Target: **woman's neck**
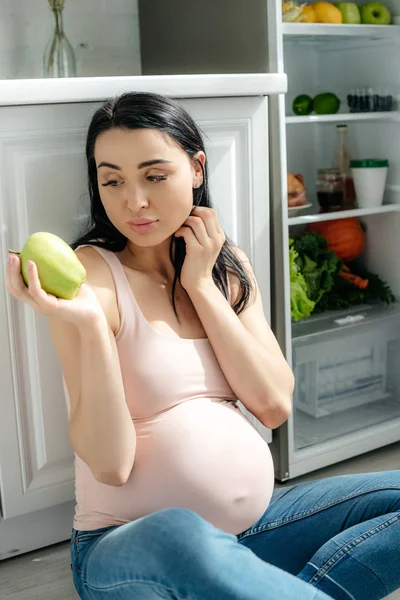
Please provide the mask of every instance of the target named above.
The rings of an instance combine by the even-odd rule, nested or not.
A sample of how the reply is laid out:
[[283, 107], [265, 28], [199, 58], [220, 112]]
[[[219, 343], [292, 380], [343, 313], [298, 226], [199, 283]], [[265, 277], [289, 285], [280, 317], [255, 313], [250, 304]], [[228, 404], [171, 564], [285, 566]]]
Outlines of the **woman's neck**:
[[121, 254], [123, 261], [128, 267], [147, 274], [152, 278], [158, 281], [163, 281], [166, 283], [171, 283], [175, 275], [175, 269], [170, 259], [169, 248], [170, 250], [170, 237], [160, 245], [149, 247], [141, 247], [129, 241], [125, 249]]

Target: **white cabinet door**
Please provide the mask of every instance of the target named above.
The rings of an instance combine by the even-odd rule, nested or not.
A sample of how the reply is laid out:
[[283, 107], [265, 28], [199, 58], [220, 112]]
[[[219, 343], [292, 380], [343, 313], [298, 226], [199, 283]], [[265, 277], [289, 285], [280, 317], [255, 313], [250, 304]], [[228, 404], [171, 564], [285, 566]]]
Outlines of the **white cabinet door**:
[[[0, 371], [1, 393], [0, 444], [0, 486], [2, 518], [9, 518], [70, 501], [74, 497], [73, 454], [68, 438], [66, 410], [60, 368], [50, 338], [46, 319], [7, 295], [4, 284], [7, 249], [20, 250], [29, 235], [37, 231], [51, 231], [69, 241], [74, 235], [82, 218], [89, 213], [84, 152], [86, 131], [91, 115], [98, 104], [75, 104], [0, 108], [0, 222], [1, 226], [0, 267]], [[206, 133], [213, 198], [228, 236], [248, 254], [254, 266], [262, 293], [266, 312], [269, 316], [269, 210], [267, 98], [190, 99], [183, 103]], [[257, 423], [265, 438], [269, 440], [269, 431]]]
[[50, 338], [46, 319], [6, 294], [4, 283], [7, 248], [20, 250], [29, 235], [36, 231], [51, 231], [69, 240], [74, 228], [74, 223], [85, 188], [85, 168], [83, 156], [85, 136], [85, 107], [56, 106], [0, 108], [0, 149], [1, 171], [0, 194], [1, 250], [0, 283], [0, 336], [2, 347], [0, 358], [1, 403], [0, 438], [0, 469], [2, 518], [10, 518], [72, 500], [74, 493], [73, 453], [68, 439], [66, 410], [60, 369]]

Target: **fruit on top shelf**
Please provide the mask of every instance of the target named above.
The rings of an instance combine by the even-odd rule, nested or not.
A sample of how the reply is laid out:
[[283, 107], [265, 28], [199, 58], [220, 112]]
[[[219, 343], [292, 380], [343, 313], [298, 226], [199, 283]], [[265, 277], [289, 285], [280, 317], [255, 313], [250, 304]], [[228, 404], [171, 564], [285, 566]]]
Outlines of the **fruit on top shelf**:
[[310, 23], [343, 24], [352, 24], [387, 25], [391, 23], [392, 19], [390, 11], [385, 5], [380, 2], [371, 1], [364, 4], [360, 7], [354, 2], [341, 1], [337, 2], [317, 1], [313, 3], [301, 3], [296, 0], [282, 0], [282, 21], [287, 22]]
[[325, 92], [315, 96], [313, 102], [313, 109], [315, 113], [320, 115], [325, 114], [336, 114], [339, 110], [341, 102], [339, 98], [333, 93], [329, 92]]
[[340, 11], [342, 15], [342, 22], [345, 24], [361, 24], [361, 19], [360, 10], [357, 4], [353, 2], [336, 2], [335, 5]]
[[292, 106], [293, 113], [299, 116], [304, 115], [308, 115], [312, 113], [313, 107], [313, 100], [310, 96], [305, 94], [301, 94], [296, 97], [293, 101]]
[[342, 14], [340, 10], [335, 6], [329, 2], [323, 1], [318, 1], [313, 4], [313, 8], [316, 15], [316, 19], [318, 23], [337, 24], [342, 24]]
[[389, 10], [386, 6], [381, 3], [377, 2], [368, 2], [360, 7], [361, 22], [364, 24], [375, 25], [389, 25], [391, 22], [391, 14]]
[[292, 173], [288, 172], [287, 175], [287, 182], [288, 204], [289, 208], [290, 207], [304, 206], [307, 202], [306, 190], [304, 184], [304, 177], [300, 174], [293, 175]]
[[300, 14], [298, 18], [298, 21], [302, 23], [316, 23], [317, 21], [317, 15], [312, 4], [308, 4], [304, 6], [303, 7]]
[[336, 114], [339, 110], [341, 102], [339, 98], [332, 92], [324, 92], [324, 93], [317, 94], [313, 100], [308, 94], [301, 94], [295, 97], [292, 103], [292, 109], [294, 114], [300, 116], [307, 116], [313, 111], [317, 114]]
[[317, 22], [322, 23], [328, 23], [335, 24], [342, 23], [342, 16], [340, 10], [330, 2], [324, 1], [318, 1], [311, 4], [309, 3], [302, 3], [290, 0], [290, 1], [283, 0], [282, 5], [282, 20], [285, 22], [294, 22], [313, 23]]
[[282, 1], [282, 20], [285, 22], [295, 22], [301, 13], [302, 9], [305, 4], [299, 4], [290, 0], [288, 1]]

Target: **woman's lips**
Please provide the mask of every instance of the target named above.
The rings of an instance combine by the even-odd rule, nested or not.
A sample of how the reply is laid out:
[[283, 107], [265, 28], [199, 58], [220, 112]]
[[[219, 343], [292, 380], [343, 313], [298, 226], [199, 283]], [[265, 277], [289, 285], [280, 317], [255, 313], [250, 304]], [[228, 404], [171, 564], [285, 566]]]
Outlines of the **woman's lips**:
[[142, 233], [151, 231], [157, 226], [158, 222], [159, 221], [150, 221], [150, 222], [139, 224], [141, 223], [135, 223], [129, 222], [128, 224], [131, 229], [136, 232], [140, 232]]

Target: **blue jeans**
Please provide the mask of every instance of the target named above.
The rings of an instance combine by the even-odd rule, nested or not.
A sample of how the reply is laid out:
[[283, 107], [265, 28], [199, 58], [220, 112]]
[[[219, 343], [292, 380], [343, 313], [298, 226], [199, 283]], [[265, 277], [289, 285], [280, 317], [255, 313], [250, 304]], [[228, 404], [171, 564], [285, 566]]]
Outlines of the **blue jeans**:
[[378, 600], [400, 587], [400, 470], [377, 473], [339, 476], [277, 489], [267, 510], [255, 525], [237, 536], [225, 533], [188, 509], [174, 508], [161, 510], [125, 525], [85, 532], [73, 530], [71, 545], [72, 567], [76, 589], [83, 600], [151, 600], [158, 598], [180, 600], [326, 600], [330, 597], [339, 600]]

